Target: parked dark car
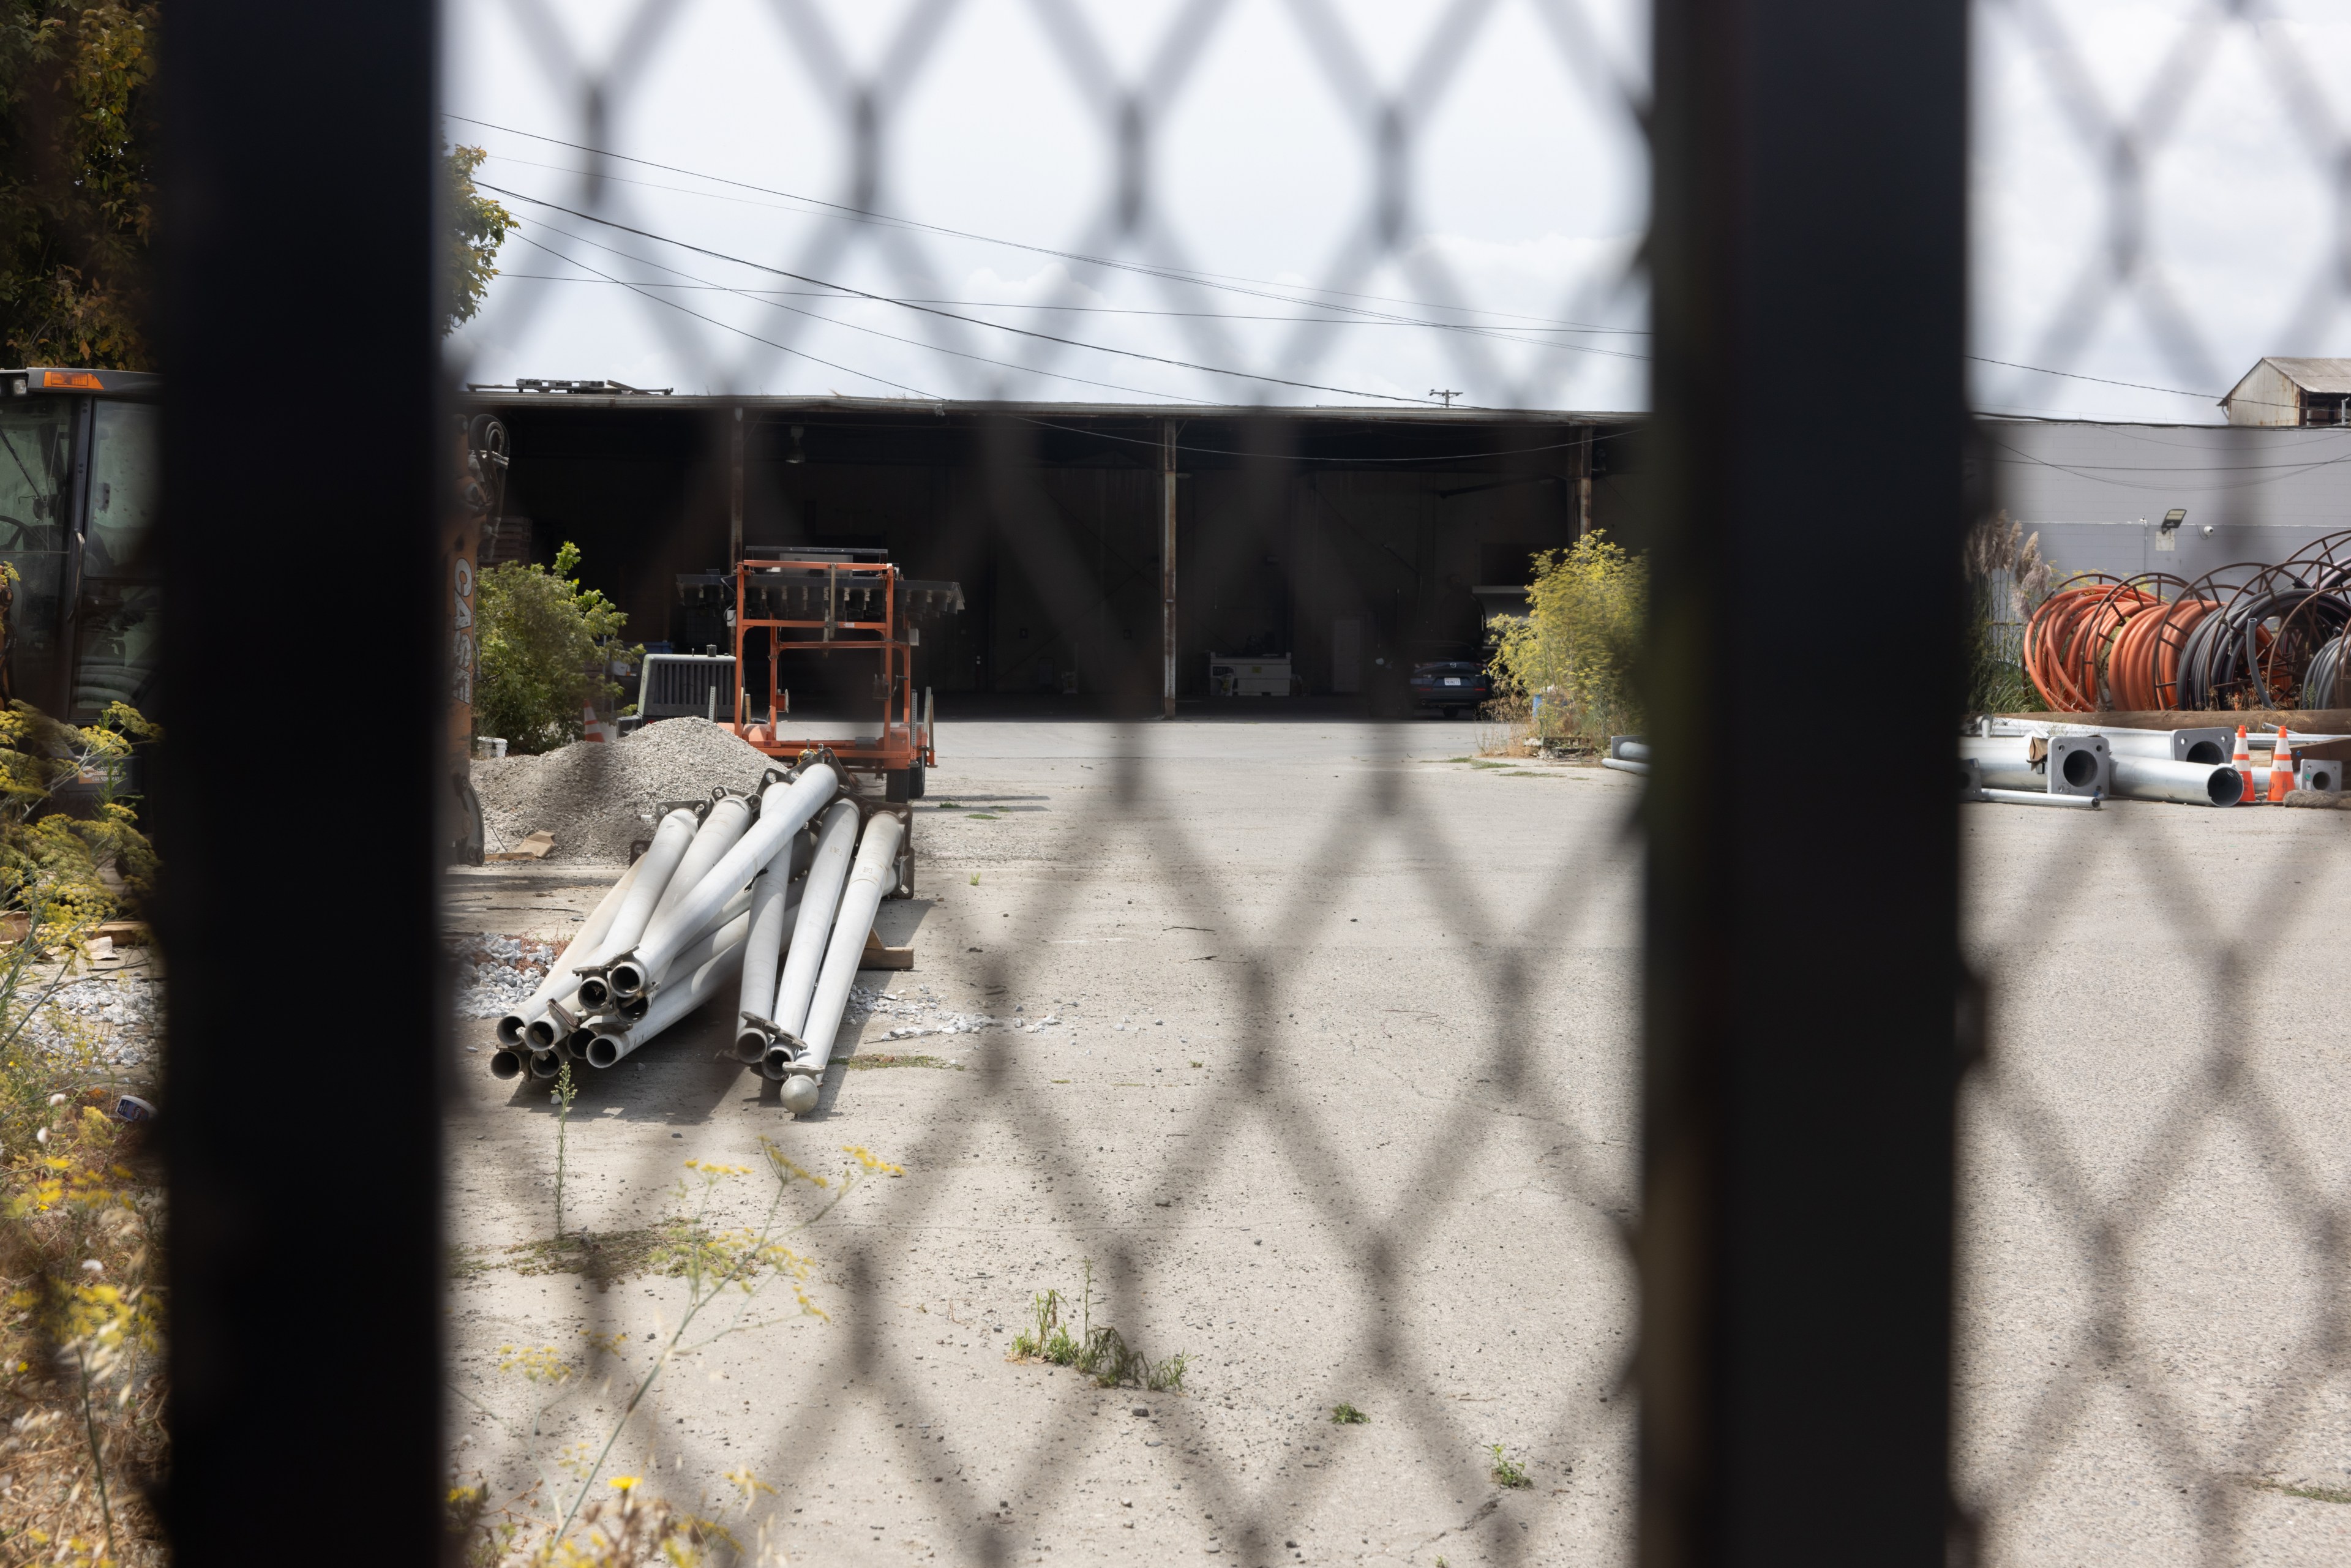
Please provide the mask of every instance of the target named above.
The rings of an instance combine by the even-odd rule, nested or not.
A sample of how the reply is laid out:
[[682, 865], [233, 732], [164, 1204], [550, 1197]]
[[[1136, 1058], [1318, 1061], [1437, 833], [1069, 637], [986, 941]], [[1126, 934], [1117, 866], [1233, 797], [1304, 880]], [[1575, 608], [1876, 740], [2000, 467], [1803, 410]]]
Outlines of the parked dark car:
[[1472, 661], [1444, 661], [1415, 664], [1410, 679], [1410, 689], [1416, 709], [1436, 709], [1449, 718], [1474, 710], [1491, 697], [1490, 679], [1484, 666]]

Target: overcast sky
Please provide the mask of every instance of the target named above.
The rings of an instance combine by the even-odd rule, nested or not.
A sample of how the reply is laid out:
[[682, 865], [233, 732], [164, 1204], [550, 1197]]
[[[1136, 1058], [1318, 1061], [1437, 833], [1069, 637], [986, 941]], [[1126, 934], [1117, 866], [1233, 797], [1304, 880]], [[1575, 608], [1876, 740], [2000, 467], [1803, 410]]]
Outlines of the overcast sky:
[[[523, 221], [482, 316], [452, 340], [467, 379], [602, 378], [678, 390], [1079, 401], [1355, 403], [1458, 391], [1464, 402], [1596, 410], [1645, 406], [1646, 295], [1627, 267], [1645, 220], [1646, 164], [1627, 104], [1645, 91], [1646, 7], [1625, 0], [516, 0], [452, 8], [444, 103], [450, 137], [490, 151], [483, 173]], [[2351, 5], [2282, 3], [2258, 26], [2221, 21], [2190, 0], [1983, 0], [1977, 10], [1975, 352], [2096, 381], [1977, 363], [1978, 403], [2005, 411], [2210, 422], [2214, 398], [2261, 354], [2351, 354], [2351, 311], [2328, 245], [2346, 231], [2330, 175], [2351, 122]], [[2115, 149], [2119, 126], [2141, 154], [2144, 223], [2130, 278], [2116, 281]], [[1139, 100], [1142, 205], [1123, 211], [1122, 118]], [[1401, 202], [1383, 202], [1382, 146], [1404, 172]], [[870, 185], [861, 187], [860, 121], [872, 124]]]

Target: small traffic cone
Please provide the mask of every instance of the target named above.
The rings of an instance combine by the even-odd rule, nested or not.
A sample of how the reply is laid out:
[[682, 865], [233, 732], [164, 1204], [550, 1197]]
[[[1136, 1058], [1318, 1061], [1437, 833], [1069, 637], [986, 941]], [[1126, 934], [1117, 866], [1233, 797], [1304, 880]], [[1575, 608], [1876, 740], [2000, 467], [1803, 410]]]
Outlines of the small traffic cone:
[[600, 743], [605, 740], [603, 727], [598, 720], [592, 705], [583, 704], [582, 716], [583, 722], [583, 740]]
[[2268, 803], [2282, 803], [2293, 785], [2294, 764], [2285, 726], [2280, 725], [2277, 728], [2272, 760], [2267, 798]]
[[2260, 798], [2256, 791], [2252, 757], [2246, 726], [2239, 725], [2231, 766], [2240, 773], [2241, 783], [2241, 804], [2260, 804]]

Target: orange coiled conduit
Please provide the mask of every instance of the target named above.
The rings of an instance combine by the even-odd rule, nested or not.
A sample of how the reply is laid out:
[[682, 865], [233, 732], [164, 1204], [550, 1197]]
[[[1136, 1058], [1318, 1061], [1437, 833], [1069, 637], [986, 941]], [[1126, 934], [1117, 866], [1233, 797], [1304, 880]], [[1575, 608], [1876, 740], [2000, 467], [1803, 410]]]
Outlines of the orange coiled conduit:
[[2115, 708], [2130, 711], [2170, 710], [2179, 706], [2179, 657], [2190, 633], [2205, 617], [2220, 608], [2219, 600], [2186, 596], [2153, 611], [2134, 614], [2114, 639], [2106, 662], [2107, 688]]
[[2107, 705], [2101, 701], [2110, 647], [2118, 633], [2145, 611], [2163, 608], [2165, 601], [2158, 595], [2123, 582], [2111, 581], [2064, 590], [2048, 598], [2036, 609], [2025, 626], [2022, 652], [2025, 674], [2052, 711], [2094, 712]]

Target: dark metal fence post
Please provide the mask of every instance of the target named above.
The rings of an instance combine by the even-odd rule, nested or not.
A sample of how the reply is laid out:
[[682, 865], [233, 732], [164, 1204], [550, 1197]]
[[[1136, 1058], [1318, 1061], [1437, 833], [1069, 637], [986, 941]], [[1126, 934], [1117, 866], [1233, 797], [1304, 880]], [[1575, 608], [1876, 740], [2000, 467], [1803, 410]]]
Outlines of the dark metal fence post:
[[[1950, 786], [1960, 628], [1957, 568], [1962, 514], [1966, 6], [1962, 0], [1656, 0], [1654, 440], [1646, 455], [1659, 504], [1650, 685], [1654, 773], [1649, 782], [1640, 1536], [1644, 1563], [1941, 1563], [1945, 1552], [1957, 919], [1956, 803]], [[1899, 664], [1855, 627], [1899, 621]], [[1847, 765], [1865, 740], [1868, 770]]]
[[[171, 11], [162, 204], [167, 745], [153, 800], [167, 878], [161, 914], [169, 978], [168, 1152], [172, 1470], [163, 1505], [177, 1563], [425, 1564], [438, 1552], [442, 1317], [439, 1116], [446, 1030], [436, 917], [435, 812], [445, 791], [448, 586], [441, 580], [435, 421], [438, 371], [435, 7], [415, 0], [328, 7], [274, 0], [190, 0]], [[327, 981], [358, 967], [364, 991]]]

